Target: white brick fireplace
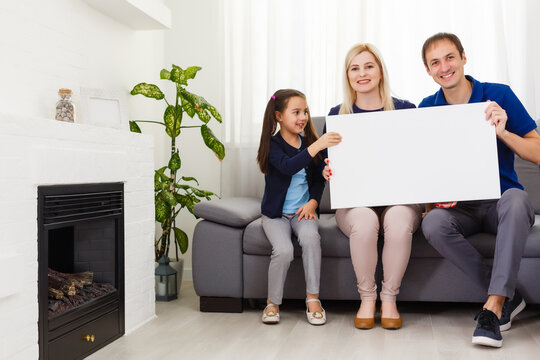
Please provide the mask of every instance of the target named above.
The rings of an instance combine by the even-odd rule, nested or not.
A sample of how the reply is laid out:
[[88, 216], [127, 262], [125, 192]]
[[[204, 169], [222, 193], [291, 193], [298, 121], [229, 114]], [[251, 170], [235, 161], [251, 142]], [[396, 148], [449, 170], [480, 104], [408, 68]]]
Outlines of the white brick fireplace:
[[0, 359], [38, 359], [38, 324], [37, 203], [37, 187], [41, 185], [118, 182], [124, 182], [125, 240], [125, 328], [128, 333], [155, 317], [154, 272], [153, 246], [154, 236], [153, 173], [154, 165], [152, 136], [136, 134], [123, 130], [60, 122], [41, 118], [24, 118], [0, 113]]

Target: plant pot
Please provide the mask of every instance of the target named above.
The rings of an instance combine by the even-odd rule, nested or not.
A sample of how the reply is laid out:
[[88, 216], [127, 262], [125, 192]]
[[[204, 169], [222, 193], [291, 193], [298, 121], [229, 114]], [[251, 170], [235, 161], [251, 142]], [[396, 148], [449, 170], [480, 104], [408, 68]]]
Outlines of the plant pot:
[[171, 260], [169, 264], [169, 265], [177, 271], [177, 283], [178, 281], [177, 287], [178, 291], [178, 295], [180, 295], [180, 292], [182, 281], [184, 266], [184, 262], [183, 258], [181, 258], [177, 260]]

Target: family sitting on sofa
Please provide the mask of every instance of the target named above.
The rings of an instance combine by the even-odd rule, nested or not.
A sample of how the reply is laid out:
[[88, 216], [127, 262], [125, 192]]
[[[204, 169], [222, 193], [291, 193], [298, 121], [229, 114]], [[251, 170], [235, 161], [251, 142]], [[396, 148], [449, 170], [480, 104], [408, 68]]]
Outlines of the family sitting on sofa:
[[[349, 239], [351, 257], [361, 301], [354, 323], [358, 329], [374, 328], [377, 294], [375, 275], [378, 259], [377, 245], [380, 229], [384, 236], [382, 256], [383, 279], [380, 294], [381, 326], [386, 329], [399, 329], [403, 324], [395, 302], [409, 261], [413, 234], [420, 226], [428, 242], [442, 255], [474, 281], [488, 296], [477, 318], [477, 325], [472, 338], [472, 343], [495, 347], [503, 346], [501, 332], [510, 329], [512, 319], [525, 307], [525, 302], [516, 287], [519, 268], [529, 230], [535, 222], [534, 206], [518, 180], [514, 167], [514, 155], [540, 165], [540, 137], [535, 130], [537, 126], [517, 97], [508, 86], [494, 83], [482, 83], [463, 72], [467, 59], [459, 38], [455, 34], [439, 33], [427, 39], [422, 47], [422, 58], [426, 71], [441, 88], [438, 92], [425, 98], [418, 106], [423, 107], [483, 102], [490, 102], [485, 111], [486, 118], [496, 129], [501, 191], [501, 198], [497, 200], [467, 201], [430, 204], [426, 205], [427, 213], [422, 221], [422, 209], [420, 204], [338, 209], [335, 216], [338, 227]], [[306, 287], [306, 314], [308, 322], [314, 325], [324, 325], [327, 316], [319, 299], [319, 288], [321, 273], [321, 248], [317, 214], [326, 180], [332, 180], [332, 164], [328, 162], [325, 149], [340, 143], [341, 134], [325, 131], [318, 137], [311, 119], [305, 96], [299, 91], [287, 89], [276, 91], [269, 100], [266, 108], [257, 159], [260, 169], [265, 175], [265, 189], [261, 207], [263, 230], [272, 247], [268, 275], [267, 305], [262, 313], [262, 322], [270, 324], [280, 321], [279, 308], [289, 267], [294, 257], [291, 235], [296, 236], [301, 247]], [[396, 110], [416, 107], [412, 103], [391, 96], [387, 72], [381, 56], [372, 44], [359, 44], [350, 49], [345, 59], [344, 76], [344, 102], [330, 110], [329, 115]], [[491, 266], [466, 237], [479, 232], [496, 234], [494, 258]]]

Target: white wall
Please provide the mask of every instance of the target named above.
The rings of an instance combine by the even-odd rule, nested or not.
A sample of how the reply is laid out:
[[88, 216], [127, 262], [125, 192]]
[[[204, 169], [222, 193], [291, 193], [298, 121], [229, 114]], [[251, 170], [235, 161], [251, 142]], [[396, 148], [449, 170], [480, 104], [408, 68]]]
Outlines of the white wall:
[[[74, 104], [79, 103], [79, 90], [80, 86], [107, 89], [114, 88], [129, 91], [137, 79], [155, 77], [155, 68], [159, 69], [162, 64], [163, 44], [163, 31], [135, 31], [121, 24], [92, 8], [82, 0], [19, 0], [0, 2], [0, 45], [2, 52], [0, 59], [0, 108], [2, 112], [37, 117], [53, 118], [58, 97], [57, 92], [60, 87], [72, 88]], [[129, 99], [130, 106], [140, 108]]]

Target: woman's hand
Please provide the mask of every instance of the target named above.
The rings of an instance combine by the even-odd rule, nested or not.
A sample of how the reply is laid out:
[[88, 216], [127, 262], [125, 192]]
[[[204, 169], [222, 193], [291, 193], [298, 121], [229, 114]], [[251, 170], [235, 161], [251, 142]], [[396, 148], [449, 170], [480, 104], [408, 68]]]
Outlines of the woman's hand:
[[318, 204], [317, 200], [311, 199], [310, 199], [307, 203], [300, 207], [296, 213], [296, 215], [300, 215], [298, 217], [298, 221], [299, 223], [302, 218], [309, 219], [315, 219], [316, 217], [316, 211]]
[[330, 177], [332, 176], [332, 172], [328, 164], [329, 164], [329, 160], [327, 158], [323, 161], [327, 164], [324, 168], [322, 172], [322, 175], [325, 180], [330, 181]]
[[457, 201], [453, 201], [455, 202], [447, 202], [435, 203], [434, 206], [438, 208], [452, 208], [456, 206], [457, 205]]

